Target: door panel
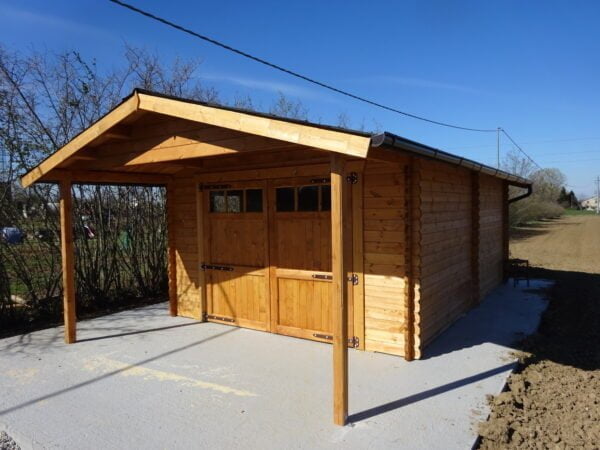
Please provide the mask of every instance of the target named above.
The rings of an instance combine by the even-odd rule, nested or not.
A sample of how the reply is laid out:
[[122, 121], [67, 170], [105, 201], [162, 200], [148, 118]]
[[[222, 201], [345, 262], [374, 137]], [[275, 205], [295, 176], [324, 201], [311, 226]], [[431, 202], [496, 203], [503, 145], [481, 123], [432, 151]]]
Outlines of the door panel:
[[[271, 275], [271, 309], [272, 328], [279, 333], [293, 336], [325, 341], [323, 335], [330, 335], [332, 331], [331, 276], [331, 239], [330, 190], [327, 179], [316, 181], [304, 178], [289, 179], [271, 181], [269, 189], [270, 243]], [[293, 198], [289, 188], [293, 188]]]
[[264, 181], [252, 183], [236, 183], [206, 190], [205, 198], [206, 261], [204, 267], [207, 275], [208, 319], [220, 322], [226, 321], [246, 327], [264, 330], [269, 329], [269, 299], [267, 225], [266, 194]]

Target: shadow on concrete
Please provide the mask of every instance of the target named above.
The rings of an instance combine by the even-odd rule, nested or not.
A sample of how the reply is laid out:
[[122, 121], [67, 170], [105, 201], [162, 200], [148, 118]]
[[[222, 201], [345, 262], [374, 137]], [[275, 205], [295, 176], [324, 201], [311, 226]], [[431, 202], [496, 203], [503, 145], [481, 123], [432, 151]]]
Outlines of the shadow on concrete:
[[[80, 339], [77, 340], [78, 343], [90, 341], [109, 339], [119, 337], [141, 334], [172, 329], [191, 326], [201, 325], [204, 322], [195, 322], [193, 323], [181, 324], [177, 325], [161, 327], [154, 328], [134, 331], [129, 331], [116, 334], [104, 335], [96, 337]], [[103, 328], [102, 331], [106, 331]]]
[[362, 421], [406, 406], [426, 399], [467, 385], [504, 372], [511, 370], [516, 366], [516, 362], [512, 362], [478, 374], [449, 383], [400, 399], [389, 402], [349, 416], [348, 421], [352, 423]]
[[48, 394], [38, 397], [14, 406], [5, 409], [0, 411], [0, 416], [2, 416], [49, 399], [92, 384], [106, 379], [134, 368], [180, 352], [202, 344], [239, 330], [239, 328], [232, 328], [228, 330], [178, 348], [157, 355], [127, 366], [88, 380]]

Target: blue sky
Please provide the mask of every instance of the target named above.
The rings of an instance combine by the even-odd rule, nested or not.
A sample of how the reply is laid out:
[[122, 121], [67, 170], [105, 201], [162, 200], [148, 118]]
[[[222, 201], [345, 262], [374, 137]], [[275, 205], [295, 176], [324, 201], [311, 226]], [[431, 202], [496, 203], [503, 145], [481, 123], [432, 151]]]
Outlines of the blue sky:
[[[558, 167], [567, 175], [569, 185], [578, 194], [593, 194], [593, 180], [600, 171], [600, 1], [405, 1], [399, 2], [325, 1], [243, 1], [198, 2], [186, 1], [128, 0], [134, 4], [190, 28], [304, 74], [405, 111], [469, 127], [484, 128], [504, 127], [543, 167]], [[446, 129], [410, 119], [333, 94], [257, 64], [142, 17], [106, 1], [24, 0], [0, 0], [0, 42], [10, 49], [60, 51], [74, 48], [108, 68], [121, 62], [123, 41], [154, 50], [168, 59], [176, 55], [202, 59], [197, 76], [221, 92], [224, 99], [247, 95], [267, 106], [279, 91], [304, 103], [312, 120], [335, 123], [340, 112], [349, 116], [351, 126], [382, 129], [493, 165], [496, 159], [496, 134], [483, 134]], [[502, 154], [512, 147], [503, 138]]]

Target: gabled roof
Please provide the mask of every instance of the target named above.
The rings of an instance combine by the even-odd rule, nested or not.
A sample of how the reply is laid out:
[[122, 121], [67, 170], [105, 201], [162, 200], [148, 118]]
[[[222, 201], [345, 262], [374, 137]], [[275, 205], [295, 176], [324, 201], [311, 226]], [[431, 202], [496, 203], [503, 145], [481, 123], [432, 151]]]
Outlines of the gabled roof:
[[[366, 158], [371, 148], [379, 147], [401, 151], [459, 166], [503, 179], [520, 186], [531, 185], [528, 180], [465, 158], [415, 142], [387, 132], [379, 134], [374, 134], [345, 128], [329, 126], [306, 121], [281, 117], [249, 110], [224, 106], [166, 95], [136, 88], [128, 97], [95, 123], [75, 137], [67, 144], [49, 156], [21, 178], [24, 188], [38, 181], [47, 181], [49, 174], [60, 171], [60, 165], [89, 145], [111, 134], [111, 130], [118, 125], [134, 120], [136, 116], [142, 113], [151, 113], [205, 124], [247, 134], [321, 150], [339, 153], [357, 158]], [[83, 174], [78, 180], [84, 182]]]

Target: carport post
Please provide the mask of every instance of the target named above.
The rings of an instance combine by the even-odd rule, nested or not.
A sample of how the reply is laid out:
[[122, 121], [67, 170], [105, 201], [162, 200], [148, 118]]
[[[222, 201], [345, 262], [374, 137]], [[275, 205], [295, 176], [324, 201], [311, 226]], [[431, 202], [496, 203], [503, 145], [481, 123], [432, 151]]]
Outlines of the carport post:
[[334, 407], [334, 423], [338, 425], [345, 425], [348, 417], [348, 340], [347, 315], [348, 308], [347, 269], [345, 265], [348, 258], [344, 258], [344, 245], [343, 210], [345, 206], [349, 188], [344, 176], [344, 160], [342, 156], [334, 153], [331, 157], [330, 169], [331, 183], [332, 266], [333, 359], [333, 385]]
[[61, 247], [62, 274], [63, 288], [63, 301], [65, 336], [65, 343], [70, 344], [76, 342], [76, 308], [75, 295], [74, 272], [73, 230], [72, 219], [72, 194], [71, 190], [72, 184], [70, 179], [63, 179], [59, 182], [60, 204]]

